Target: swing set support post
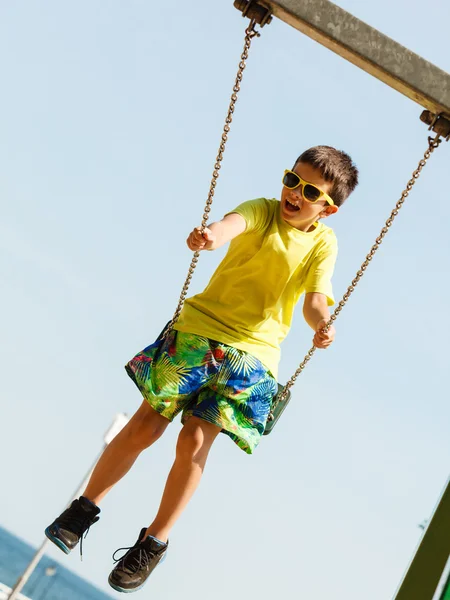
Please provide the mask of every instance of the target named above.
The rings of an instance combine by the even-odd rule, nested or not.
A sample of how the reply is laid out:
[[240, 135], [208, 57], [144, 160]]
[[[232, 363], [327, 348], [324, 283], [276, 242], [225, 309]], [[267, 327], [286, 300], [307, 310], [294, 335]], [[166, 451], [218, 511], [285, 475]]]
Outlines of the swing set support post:
[[270, 22], [269, 13], [287, 23], [313, 39], [435, 114], [450, 117], [450, 75], [336, 5], [328, 0], [235, 0], [234, 5], [246, 16], [254, 19], [261, 25]]
[[395, 596], [395, 600], [443, 600], [442, 593], [446, 583], [442, 578], [448, 576], [448, 569], [445, 568], [449, 561], [450, 549], [450, 479], [428, 525], [408, 570]]

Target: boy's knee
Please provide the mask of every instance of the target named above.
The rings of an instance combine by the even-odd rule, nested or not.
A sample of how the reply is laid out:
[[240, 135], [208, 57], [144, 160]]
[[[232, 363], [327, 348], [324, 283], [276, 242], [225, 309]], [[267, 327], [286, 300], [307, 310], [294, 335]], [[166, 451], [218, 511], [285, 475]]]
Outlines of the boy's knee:
[[157, 440], [163, 434], [169, 423], [168, 419], [164, 417], [148, 406], [141, 407], [128, 424], [128, 435], [130, 444], [143, 449], [149, 446]]
[[201, 456], [206, 453], [207, 454], [215, 438], [220, 431], [220, 428], [195, 417], [191, 417], [183, 427], [178, 437], [177, 446], [177, 457], [184, 458], [194, 459]]

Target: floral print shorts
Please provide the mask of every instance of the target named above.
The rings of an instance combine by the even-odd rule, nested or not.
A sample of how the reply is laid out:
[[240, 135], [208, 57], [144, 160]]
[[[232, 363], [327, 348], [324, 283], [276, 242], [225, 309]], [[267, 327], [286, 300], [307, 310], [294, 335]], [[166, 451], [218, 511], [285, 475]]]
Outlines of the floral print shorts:
[[172, 330], [165, 339], [160, 336], [155, 342], [136, 355], [125, 367], [128, 373], [152, 408], [171, 421], [181, 411], [183, 424], [193, 415], [219, 426], [245, 453], [251, 454], [257, 446], [264, 431], [272, 400], [278, 389], [276, 380], [258, 359], [246, 352], [213, 340], [193, 334]]

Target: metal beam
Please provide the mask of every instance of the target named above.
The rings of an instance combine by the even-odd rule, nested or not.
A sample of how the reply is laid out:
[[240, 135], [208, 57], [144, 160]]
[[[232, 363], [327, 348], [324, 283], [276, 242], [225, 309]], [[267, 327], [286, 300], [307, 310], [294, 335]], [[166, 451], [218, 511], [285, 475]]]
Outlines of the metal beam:
[[450, 75], [347, 12], [328, 0], [254, 0], [250, 3], [246, 0], [235, 0], [235, 6], [246, 12], [246, 16], [252, 18], [252, 12], [258, 5], [269, 7], [273, 15], [282, 20], [421, 105], [435, 114], [443, 113], [450, 117]]
[[450, 480], [429, 523], [413, 560], [396, 595], [394, 600], [430, 600], [434, 597], [442, 575], [450, 555]]

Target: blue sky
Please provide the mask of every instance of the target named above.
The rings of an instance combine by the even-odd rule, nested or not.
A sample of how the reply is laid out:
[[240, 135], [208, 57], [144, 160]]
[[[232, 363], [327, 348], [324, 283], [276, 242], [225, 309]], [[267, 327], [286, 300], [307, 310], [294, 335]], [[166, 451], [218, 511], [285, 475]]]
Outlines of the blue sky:
[[[107, 2], [24, 2], [0, 5], [0, 66], [2, 74], [0, 154], [0, 274], [1, 278], [0, 359], [2, 490], [0, 497], [0, 524], [36, 546], [46, 525], [58, 514], [102, 445], [102, 436], [116, 412], [134, 413], [141, 397], [122, 369], [127, 360], [152, 340], [173, 313], [191, 256], [184, 242], [188, 232], [200, 221], [243, 40], [244, 21], [230, 1], [185, 3]], [[360, 285], [336, 324], [337, 340], [329, 351], [317, 353], [295, 388], [290, 409], [252, 458], [243, 454], [223, 435], [215, 445], [198, 493], [172, 534], [170, 558], [153, 576], [145, 593], [166, 597], [226, 599], [232, 594], [319, 600], [329, 596], [350, 600], [391, 598], [420, 538], [419, 524], [430, 515], [448, 476], [450, 410], [447, 390], [449, 326], [445, 301], [450, 292], [448, 259], [447, 186], [450, 144], [443, 144], [433, 157]], [[428, 131], [418, 119], [422, 108], [277, 20], [254, 42], [213, 206], [213, 220], [249, 197], [279, 197], [281, 174], [307, 146], [325, 143], [348, 151], [361, 170], [360, 186], [339, 214], [328, 221], [338, 234], [340, 254], [334, 280], [335, 295], [342, 296], [425, 150]], [[105, 590], [115, 548], [133, 544], [139, 529], [150, 522], [158, 505], [180, 425], [177, 421], [104, 502], [102, 518], [86, 539], [83, 564], [75, 552], [63, 563]], [[429, 0], [425, 28], [422, 2], [407, 0], [368, 3], [346, 0], [338, 4], [445, 70], [450, 71], [447, 28], [450, 9], [446, 0]], [[279, 380], [287, 380], [311, 345], [312, 336], [299, 311], [284, 348]], [[203, 254], [191, 290], [201, 291], [225, 250]]]

